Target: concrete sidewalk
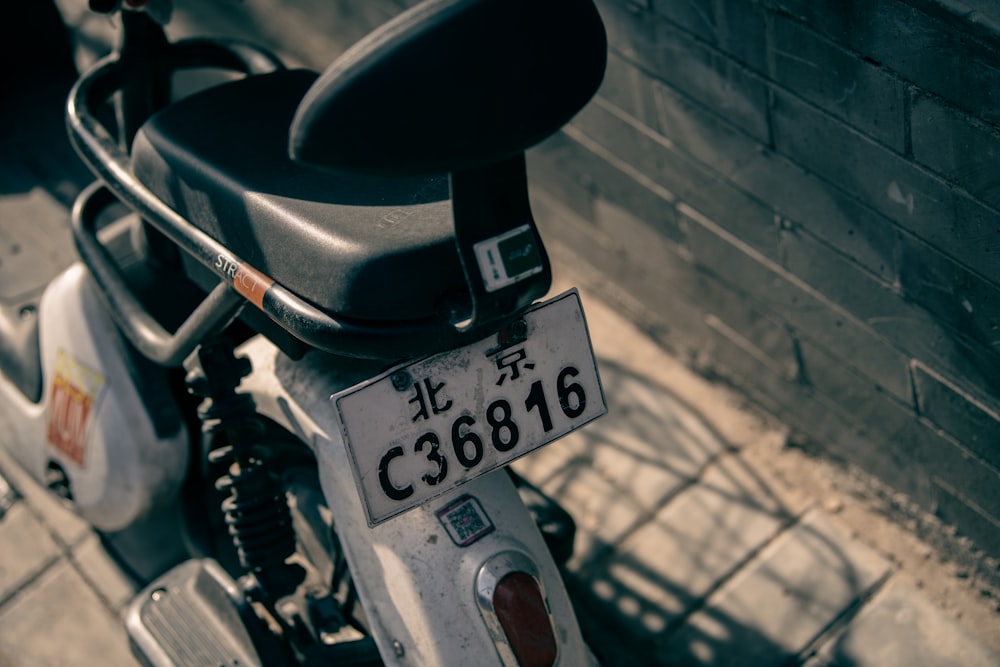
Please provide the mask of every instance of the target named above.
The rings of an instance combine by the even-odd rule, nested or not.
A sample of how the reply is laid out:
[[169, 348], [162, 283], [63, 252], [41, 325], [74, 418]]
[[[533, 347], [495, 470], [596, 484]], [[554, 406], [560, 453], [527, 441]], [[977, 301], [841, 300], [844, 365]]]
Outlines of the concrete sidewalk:
[[[609, 403], [609, 417], [524, 461], [521, 471], [564, 502], [579, 522], [581, 533], [568, 577], [584, 625], [606, 665], [794, 665], [852, 667], [908, 665], [999, 665], [997, 602], [934, 559], [927, 547], [850, 496], [850, 484], [830, 465], [810, 460], [787, 445], [784, 430], [757, 417], [735, 393], [691, 373], [600, 300], [589, 296], [584, 288], [585, 305]], [[586, 287], [587, 274], [575, 259], [556, 252], [557, 265], [576, 267], [571, 276]]]

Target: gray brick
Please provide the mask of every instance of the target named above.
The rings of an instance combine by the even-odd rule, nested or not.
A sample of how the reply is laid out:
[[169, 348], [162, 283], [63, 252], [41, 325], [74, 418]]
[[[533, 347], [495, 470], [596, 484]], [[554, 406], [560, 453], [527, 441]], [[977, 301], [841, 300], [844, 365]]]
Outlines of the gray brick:
[[950, 525], [957, 526], [961, 534], [971, 539], [980, 548], [991, 554], [1000, 554], [1000, 517], [996, 514], [990, 515], [975, 503], [951, 486], [935, 478], [934, 485], [937, 516]]
[[608, 54], [607, 67], [603, 82], [598, 94], [654, 130], [658, 129], [658, 120], [652, 91], [654, 79], [615, 52], [611, 50]]
[[839, 357], [853, 360], [855, 367], [862, 370], [889, 392], [905, 400], [911, 393], [906, 372], [907, 359], [852, 315], [839, 308], [799, 279], [765, 258], [756, 255], [740, 241], [718, 228], [711, 220], [691, 212], [688, 230], [689, 244], [696, 258], [728, 284], [758, 302], [764, 312], [780, 313], [781, 318]]
[[772, 78], [780, 85], [805, 98], [900, 153], [904, 152], [906, 139], [904, 114], [907, 89], [903, 82], [886, 71], [839, 47], [797, 22], [779, 16], [774, 19], [773, 63]]
[[898, 279], [899, 230], [888, 218], [875, 212], [841, 190], [818, 178], [790, 160], [772, 151], [765, 150], [758, 153], [753, 159], [731, 175], [732, 181], [757, 198], [774, 207], [777, 213], [802, 227], [890, 285]]
[[768, 256], [776, 258], [779, 231], [773, 212], [731, 185], [724, 179], [672, 145], [669, 141], [650, 132], [622, 111], [607, 103], [600, 100], [586, 109], [574, 120], [570, 131], [577, 130], [605, 150], [612, 152], [630, 164], [633, 169], [671, 192], [675, 197], [688, 202], [699, 210], [715, 219]]
[[1000, 286], [984, 279], [938, 249], [907, 234], [901, 238], [901, 264], [900, 281], [905, 296], [929, 310], [950, 327], [987, 346], [993, 345], [1000, 334]]
[[[1000, 519], [1000, 473], [994, 468], [984, 464], [959, 443], [936, 429], [925, 421], [919, 420], [911, 423], [899, 433], [897, 443], [905, 444], [906, 450], [934, 483], [936, 488], [934, 505], [925, 509], [941, 512], [941, 495], [936, 491], [944, 488], [961, 489], [967, 501], [974, 503], [984, 515]], [[966, 525], [958, 521], [963, 517], [946, 517], [962, 530], [966, 529]]]
[[768, 92], [763, 79], [725, 54], [694, 40], [665, 21], [654, 19], [657, 49], [651, 57], [654, 75], [724, 116], [762, 143], [769, 144], [771, 139], [768, 118]]
[[974, 196], [995, 208], [1000, 207], [1000, 184], [995, 175], [995, 166], [1000, 156], [1000, 132], [996, 128], [974, 120], [953, 107], [944, 105], [937, 99], [921, 95], [916, 97], [912, 103], [911, 120], [912, 147], [914, 158], [962, 187]]
[[[538, 186], [559, 197], [562, 202], [585, 220], [595, 222], [594, 200], [599, 197], [629, 211], [650, 225], [665, 238], [679, 243], [683, 237], [677, 225], [673, 194], [656, 185], [632, 165], [619, 159], [590, 140], [587, 146], [565, 133], [559, 133], [528, 153], [529, 174], [533, 187]], [[635, 177], [642, 178], [644, 182], [638, 182]]]
[[[785, 324], [751, 307], [742, 296], [693, 266], [681, 255], [681, 248], [663, 241], [650, 226], [619, 207], [598, 200], [595, 205], [600, 228], [606, 229], [609, 234], [616, 233], [617, 248], [637, 279], [650, 281], [655, 289], [667, 288], [670, 292], [698, 306], [703, 316], [713, 314], [723, 318], [751, 338], [777, 364], [794, 373], [794, 355]], [[663, 310], [666, 315], [670, 316], [670, 310]]]
[[909, 314], [899, 295], [893, 289], [827, 245], [805, 230], [793, 228], [782, 236], [781, 251], [782, 267], [800, 279], [828, 299], [846, 310], [862, 321], [869, 322], [877, 318], [894, 316], [897, 312]]
[[654, 24], [647, 9], [632, 1], [616, 0], [595, 0], [605, 26], [610, 50], [617, 52], [627, 59], [642, 66], [648, 71], [652, 71], [657, 46]]
[[703, 314], [696, 305], [669, 288], [687, 274], [679, 268], [680, 257], [666, 261], [651, 274], [649, 269], [633, 262], [604, 235], [598, 233], [592, 224], [578, 219], [560, 202], [537, 189], [531, 203], [544, 237], [551, 242], [551, 250], [565, 250], [595, 269], [606, 279], [593, 287], [600, 293], [616, 300], [627, 315], [664, 343], [669, 342], [673, 350], [688, 350], [697, 348], [697, 343], [705, 333]]
[[[705, 338], [711, 347], [709, 370], [747, 392], [751, 399], [787, 424], [794, 432], [808, 436], [822, 454], [858, 466], [930, 511], [936, 506], [934, 496], [926, 471], [913, 464], [913, 453], [896, 448], [901, 438], [892, 438], [870, 433], [829, 397], [779, 372], [756, 355], [748, 353], [745, 345], [738, 344], [729, 336], [722, 336], [714, 332]], [[899, 428], [905, 434], [914, 416], [899, 416], [898, 407], [895, 412], [888, 408], [888, 416], [898, 420]], [[861, 396], [870, 396], [871, 386], [870, 382], [862, 384]], [[876, 399], [884, 400], [884, 395], [875, 394]], [[808, 369], [813, 363], [807, 358]]]
[[[850, 424], [852, 429], [865, 429], [874, 437], [873, 432], [885, 436], [888, 441], [892, 441], [895, 431], [900, 427], [887, 417], [901, 415], [903, 419], [916, 420], [916, 414], [909, 403], [904, 403], [900, 399], [887, 396], [874, 381], [852, 365], [849, 360], [834, 357], [826, 350], [804, 337], [799, 340], [799, 348], [808, 387], [817, 393], [822, 395], [835, 405], [843, 418]], [[900, 410], [887, 411], [886, 403], [893, 403], [899, 406]]]
[[1000, 284], [1000, 213], [967, 196], [956, 195], [954, 202], [958, 225], [952, 229], [945, 229], [936, 234], [932, 233], [923, 235], [927, 240], [955, 257], [961, 257], [964, 264], [995, 283]]
[[722, 115], [668, 86], [653, 80], [651, 87], [655, 97], [661, 131], [675, 146], [723, 176], [730, 177], [764, 148], [760, 142], [733, 125]]
[[[993, 302], [997, 300], [995, 290], [982, 290], [977, 297], [970, 294], [980, 312], [969, 312], [966, 307], [951, 313], [955, 318], [945, 319], [919, 301], [915, 304], [806, 233], [790, 233], [783, 236], [782, 248], [785, 268], [837, 305], [849, 312], [896, 349], [910, 356], [923, 359], [934, 366], [951, 369], [969, 378], [970, 382], [987, 392], [997, 387], [996, 371], [1000, 369], [1000, 358], [988, 346], [989, 335], [982, 323], [996, 307]], [[932, 298], [939, 300], [945, 296], [940, 292], [947, 282], [936, 283], [932, 274], [920, 276], [922, 291], [939, 290]], [[979, 284], [971, 280], [963, 284], [974, 287]], [[906, 400], [908, 395], [896, 393], [899, 398]], [[962, 324], [961, 328], [951, 328], [955, 324]]]
[[[656, 83], [655, 88], [663, 131], [674, 145], [729, 180], [758, 202], [763, 202], [784, 217], [791, 218], [889, 282], [895, 280], [897, 272], [895, 259], [898, 231], [886, 218], [861, 205], [855, 200], [813, 176], [791, 161], [761, 145], [712, 112], [669, 87]], [[691, 200], [697, 209], [701, 206], [701, 201]], [[713, 218], [725, 220], [720, 211]]]
[[714, 330], [727, 337], [733, 342], [771, 367], [777, 373], [790, 380], [798, 380], [800, 372], [795, 335], [791, 327], [776, 316], [763, 314], [738, 293], [705, 275], [699, 282], [706, 307], [706, 323]]
[[[1000, 357], [995, 344], [1000, 337], [1000, 288], [977, 275], [922, 241], [905, 235], [901, 240], [901, 285], [906, 298], [930, 312], [946, 329], [937, 335], [945, 337], [954, 347], [955, 353], [927, 358], [933, 364], [936, 357], [939, 367], [951, 368], [981, 390], [992, 393], [1000, 390]], [[931, 348], [943, 348], [940, 343]]]
[[956, 438], [960, 443], [1000, 470], [1000, 417], [995, 406], [987, 406], [953, 383], [934, 372], [918, 361], [913, 364], [915, 392], [921, 415]]
[[[597, 182], [603, 182], [602, 176], [610, 170], [607, 164], [603, 164], [593, 155], [585, 155], [577, 144], [562, 133], [558, 133], [526, 153], [529, 182], [529, 189], [533, 194], [536, 189], [543, 189], [561, 202], [587, 225], [593, 220], [593, 192]], [[635, 188], [627, 188], [631, 192]]]
[[[599, 244], [571, 237], [573, 231], [565, 225], [553, 225], [551, 232], [546, 230], [547, 237], [560, 238], [586, 256], [633, 295], [642, 295], [641, 299], [650, 309], [662, 313], [671, 326], [692, 323], [692, 317], [679, 317], [675, 303], [665, 303], [664, 298], [679, 297], [701, 309], [693, 321], [701, 322], [704, 313], [716, 314], [752, 339], [779, 365], [792, 375], [795, 371], [794, 354], [785, 325], [750, 307], [743, 295], [733, 291], [704, 274], [694, 270], [678, 255], [683, 251], [662, 238], [663, 228], [656, 224], [657, 218], [645, 217], [633, 208], [624, 208], [604, 199], [607, 184], [598, 180], [593, 186], [597, 196], [592, 207], [595, 225], [581, 221], [576, 224], [595, 231]], [[575, 155], [580, 156], [567, 161], [576, 164], [587, 164], [586, 150], [581, 145]], [[648, 217], [658, 214], [648, 209]], [[669, 233], [677, 228], [668, 225]], [[660, 200], [660, 210], [666, 203]]]
[[947, 189], [944, 183], [910, 164], [906, 159], [863, 136], [843, 122], [782, 90], [775, 90], [773, 112], [776, 150], [824, 177], [905, 226], [913, 226], [911, 218], [918, 216], [951, 222], [954, 213], [946, 209], [948, 204]]
[[799, 524], [776, 540], [743, 572], [724, 587], [667, 642], [662, 657], [667, 664], [711, 664], [715, 665], [780, 664], [801, 653], [843, 613], [857, 603], [890, 572], [889, 563], [860, 542], [849, 537], [844, 528], [822, 513], [812, 512]]
[[[1000, 553], [996, 545], [996, 533], [990, 533], [990, 517], [1000, 516], [1000, 477], [996, 470], [983, 464], [952, 439], [944, 436], [927, 423], [916, 418], [912, 410], [874, 388], [870, 382], [844, 368], [842, 363], [804, 340], [801, 349], [813, 386], [805, 386], [780, 373], [741, 346], [721, 336], [711, 338], [711, 357], [721, 375], [746, 390], [753, 399], [799, 432], [809, 435], [824, 454], [859, 467], [894, 489], [904, 493], [926, 511], [936, 513], [993, 553]], [[953, 500], [941, 489], [962, 488], [970, 494], [969, 502]]]
[[761, 72], [766, 71], [766, 16], [761, 6], [754, 2], [719, 2], [715, 0], [691, 0], [687, 2], [677, 2], [670, 0], [653, 0], [652, 5], [653, 10], [702, 40], [731, 55], [741, 62]]
[[780, 152], [844, 190], [914, 234], [952, 254], [966, 258], [967, 263], [988, 277], [1000, 275], [1000, 262], [996, 261], [1000, 246], [1000, 230], [996, 225], [996, 216], [977, 209], [977, 204], [928, 172], [852, 130], [838, 120], [789, 95], [777, 93], [773, 112], [776, 146]]
[[852, 623], [820, 652], [830, 667], [909, 667], [916, 664], [925, 667], [951, 667], [959, 664], [965, 667], [988, 667], [1000, 663], [1000, 656], [993, 654], [977, 640], [966, 633], [962, 626], [928, 601], [925, 595], [905, 584], [892, 581], [885, 590], [879, 592]]
[[769, 143], [770, 138], [767, 117], [767, 90], [762, 78], [732, 58], [693, 37], [662, 18], [634, 7], [628, 8], [603, 0], [599, 4], [608, 29], [610, 47], [654, 76], [670, 84], [729, 118], [734, 123], [764, 143]]
[[[907, 493], [928, 511], [935, 511], [938, 500], [931, 486], [935, 477], [945, 484], [965, 489], [980, 506], [995, 516], [1000, 516], [1000, 489], [996, 488], [1000, 477], [998, 471], [972, 455], [972, 448], [940, 432], [937, 426], [917, 417], [913, 407], [880, 391], [861, 375], [845, 367], [844, 363], [804, 339], [801, 349], [809, 375], [816, 389], [846, 424], [843, 435], [831, 434], [830, 447], [898, 489]], [[890, 458], [882, 462], [869, 451], [873, 446]]]
[[940, 0], [908, 0], [909, 4], [927, 15], [969, 35], [973, 35], [987, 44], [996, 44], [1000, 39], [1000, 7], [992, 0], [961, 0], [957, 2], [944, 2]]
[[896, 71], [914, 83], [947, 99], [955, 105], [991, 122], [1000, 122], [1000, 60], [995, 43], [971, 37], [968, 29], [973, 23], [962, 21], [958, 29], [954, 23], [943, 21], [899, 0], [872, 2], [865, 0], [768, 0], [768, 4], [799, 18], [839, 43]]
[[[706, 316], [706, 323], [716, 336], [705, 340], [705, 355], [712, 364], [720, 363], [739, 373], [747, 368], [747, 364], [742, 362], [740, 357], [747, 355], [753, 359], [749, 363], [750, 372], [744, 373], [743, 379], [751, 383], [755, 375], [753, 370], [759, 363], [783, 381], [800, 382], [800, 371], [795, 334], [787, 324], [770, 317], [759, 317], [759, 321], [743, 322], [740, 317], [746, 314], [737, 310], [725, 310], [719, 314], [711, 313]], [[723, 294], [730, 292], [726, 287], [713, 285]], [[753, 309], [747, 309], [747, 314], [754, 314]], [[723, 341], [721, 347], [716, 337]]]

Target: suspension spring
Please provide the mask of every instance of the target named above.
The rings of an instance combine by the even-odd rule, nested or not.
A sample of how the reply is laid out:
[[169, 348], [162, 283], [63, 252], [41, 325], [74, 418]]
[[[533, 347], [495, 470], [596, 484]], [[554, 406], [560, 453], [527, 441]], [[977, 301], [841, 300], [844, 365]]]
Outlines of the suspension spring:
[[296, 550], [296, 539], [292, 527], [290, 511], [282, 487], [259, 458], [249, 458], [242, 462], [233, 462], [229, 468], [229, 472], [217, 481], [216, 488], [229, 494], [222, 504], [225, 520], [244, 569], [250, 572], [259, 573], [284, 566], [286, 559]]
[[252, 574], [263, 591], [274, 600], [289, 593], [303, 580], [302, 567], [285, 562], [296, 550], [296, 538], [287, 501], [281, 482], [271, 471], [263, 448], [258, 445], [265, 430], [251, 395], [235, 391], [251, 369], [249, 361], [235, 356], [232, 342], [224, 337], [202, 343], [198, 352], [198, 367], [189, 372], [187, 380], [190, 391], [203, 399], [198, 411], [203, 423], [204, 436], [212, 448], [208, 460], [214, 464], [226, 464], [227, 470], [216, 482], [216, 488], [228, 496], [220, 504], [243, 570]]

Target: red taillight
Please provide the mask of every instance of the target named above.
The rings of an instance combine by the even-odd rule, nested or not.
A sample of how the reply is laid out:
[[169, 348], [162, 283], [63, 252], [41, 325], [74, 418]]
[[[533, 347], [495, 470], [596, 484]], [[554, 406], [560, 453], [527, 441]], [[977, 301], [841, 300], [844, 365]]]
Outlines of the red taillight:
[[556, 663], [557, 645], [543, 596], [535, 578], [524, 572], [512, 572], [502, 577], [493, 594], [493, 607], [520, 667], [550, 667]]

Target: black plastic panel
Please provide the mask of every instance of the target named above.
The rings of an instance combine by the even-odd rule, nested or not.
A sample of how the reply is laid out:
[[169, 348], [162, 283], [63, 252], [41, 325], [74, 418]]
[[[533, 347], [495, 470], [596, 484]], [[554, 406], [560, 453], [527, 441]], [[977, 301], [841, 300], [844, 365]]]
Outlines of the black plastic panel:
[[[319, 170], [293, 163], [287, 155], [288, 130], [295, 108], [317, 75], [303, 71], [286, 71], [242, 80], [204, 91], [158, 112], [140, 131], [133, 146], [132, 171], [143, 184], [183, 216], [254, 267], [326, 311], [361, 320], [414, 320], [434, 315], [444, 301], [467, 290], [455, 245], [447, 176], [439, 175], [412, 177], [381, 177]], [[351, 126], [341, 126], [340, 132], [352, 134]]]

